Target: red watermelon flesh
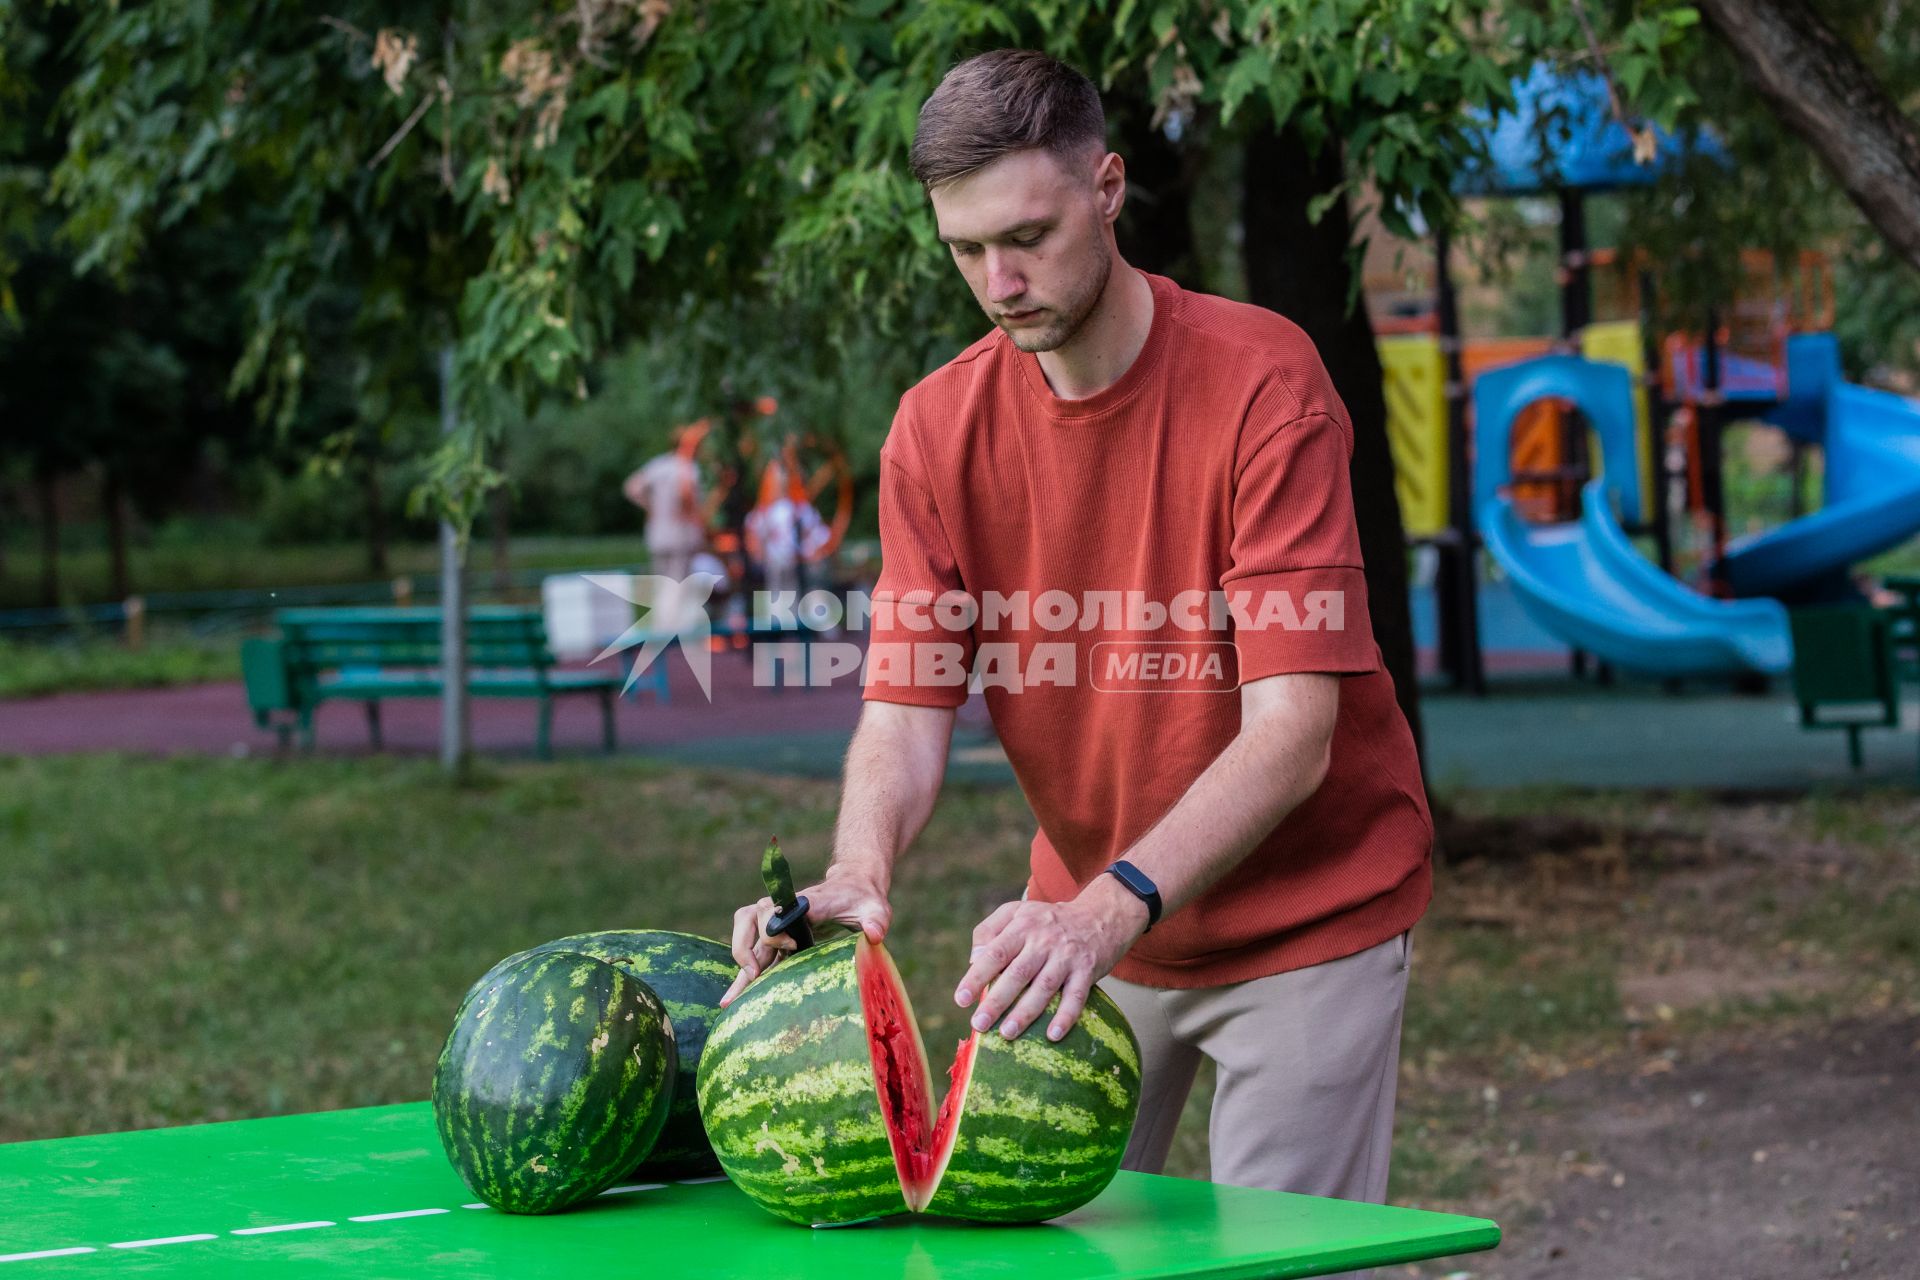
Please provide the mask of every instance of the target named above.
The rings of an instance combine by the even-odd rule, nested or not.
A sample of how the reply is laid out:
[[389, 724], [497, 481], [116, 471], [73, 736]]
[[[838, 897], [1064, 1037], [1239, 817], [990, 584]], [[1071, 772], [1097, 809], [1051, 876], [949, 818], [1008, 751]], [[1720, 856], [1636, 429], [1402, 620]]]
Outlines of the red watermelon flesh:
[[856, 964], [877, 1090], [904, 1197], [911, 1211], [922, 1211], [932, 1199], [951, 1158], [980, 1034], [976, 1032], [958, 1043], [955, 1059], [948, 1072], [949, 1089], [936, 1117], [933, 1110], [931, 1077], [924, 1046], [895, 966], [883, 947], [862, 947], [857, 950]]
[[949, 1070], [949, 1087], [930, 1137], [923, 1194], [916, 1202], [910, 1195], [909, 1202], [918, 1210], [924, 1210], [931, 1201], [945, 1174], [953, 1153], [978, 1047], [979, 1033], [975, 1032], [958, 1044], [955, 1059]]

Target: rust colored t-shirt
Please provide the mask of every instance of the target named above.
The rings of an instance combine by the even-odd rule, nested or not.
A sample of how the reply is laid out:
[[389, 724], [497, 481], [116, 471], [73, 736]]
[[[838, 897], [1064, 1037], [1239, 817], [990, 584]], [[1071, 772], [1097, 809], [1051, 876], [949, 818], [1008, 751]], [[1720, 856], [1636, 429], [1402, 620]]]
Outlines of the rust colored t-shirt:
[[873, 597], [865, 698], [950, 707], [965, 701], [969, 668], [1040, 828], [1032, 842], [1030, 897], [1066, 901], [1163, 817], [1240, 729], [1239, 682], [1295, 671], [1343, 675], [1329, 771], [1320, 787], [1208, 891], [1142, 936], [1114, 974], [1157, 987], [1214, 987], [1348, 956], [1397, 935], [1418, 920], [1430, 899], [1432, 827], [1412, 740], [1371, 632], [1349, 477], [1353, 427], [1310, 340], [1291, 321], [1264, 309], [1192, 291], [1148, 272], [1155, 306], [1149, 339], [1119, 380], [1083, 400], [1056, 397], [1036, 359], [995, 329], [905, 394], [881, 455], [882, 572]]

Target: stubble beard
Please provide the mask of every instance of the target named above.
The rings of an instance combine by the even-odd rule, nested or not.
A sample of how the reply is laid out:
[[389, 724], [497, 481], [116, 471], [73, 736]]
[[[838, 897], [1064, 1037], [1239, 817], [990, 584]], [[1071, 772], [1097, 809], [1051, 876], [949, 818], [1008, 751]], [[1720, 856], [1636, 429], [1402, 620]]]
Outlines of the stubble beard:
[[1101, 247], [1080, 278], [1086, 286], [1064, 301], [1062, 307], [1052, 309], [1056, 319], [1039, 329], [1002, 328], [1017, 349], [1030, 353], [1039, 353], [1055, 350], [1071, 341], [1081, 330], [1103, 295], [1111, 276], [1112, 257]]

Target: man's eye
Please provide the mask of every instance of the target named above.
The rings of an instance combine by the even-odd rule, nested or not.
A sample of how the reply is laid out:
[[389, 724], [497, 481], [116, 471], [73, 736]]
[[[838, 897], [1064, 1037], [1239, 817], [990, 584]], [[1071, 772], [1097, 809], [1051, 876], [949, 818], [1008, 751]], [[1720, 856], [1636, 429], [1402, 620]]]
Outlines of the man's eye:
[[1026, 238], [1016, 238], [1011, 242], [1021, 247], [1030, 247], [1037, 244], [1044, 236], [1045, 232], [1038, 232]]
[[978, 252], [978, 245], [967, 245], [955, 244], [950, 247], [957, 256], [972, 256]]

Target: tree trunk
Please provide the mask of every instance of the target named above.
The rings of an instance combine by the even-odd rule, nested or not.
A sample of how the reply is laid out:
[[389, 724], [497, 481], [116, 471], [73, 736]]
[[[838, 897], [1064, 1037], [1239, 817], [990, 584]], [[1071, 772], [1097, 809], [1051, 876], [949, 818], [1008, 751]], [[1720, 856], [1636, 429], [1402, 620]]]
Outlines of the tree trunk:
[[60, 544], [60, 516], [58, 502], [58, 477], [51, 466], [43, 466], [36, 471], [41, 534], [41, 593], [43, 605], [56, 608], [61, 603]]
[[110, 573], [110, 595], [113, 600], [124, 601], [132, 592], [128, 540], [128, 512], [123, 473], [117, 464], [110, 462], [103, 466], [102, 487], [102, 502], [108, 537]]
[[1246, 142], [1243, 184], [1244, 255], [1250, 299], [1297, 322], [1314, 342], [1352, 419], [1355, 441], [1350, 473], [1374, 633], [1414, 737], [1424, 752], [1410, 608], [1405, 539], [1388, 442], [1382, 371], [1369, 316], [1357, 295], [1351, 310], [1347, 304], [1355, 283], [1348, 253], [1352, 229], [1350, 207], [1343, 195], [1313, 224], [1308, 223], [1307, 203], [1344, 180], [1344, 165], [1338, 146], [1330, 142], [1314, 156], [1295, 131], [1260, 130]]
[[369, 458], [365, 469], [364, 480], [366, 552], [369, 573], [373, 576], [383, 578], [390, 572], [389, 535], [384, 502], [380, 463], [377, 458]]
[[[444, 773], [463, 782], [468, 776], [471, 758], [470, 696], [467, 685], [465, 546], [458, 530], [443, 512], [439, 525], [441, 577], [441, 673], [442, 677], [440, 762]], [[454, 386], [455, 350], [449, 342], [440, 351], [441, 438], [452, 436], [458, 427], [456, 392]]]
[[1920, 132], [1857, 54], [1801, 0], [1703, 0], [1699, 7], [1778, 116], [1813, 147], [1872, 224], [1909, 263], [1920, 270]]
[[1187, 288], [1200, 289], [1201, 281], [1190, 209], [1198, 166], [1196, 153], [1167, 139], [1163, 131], [1149, 127], [1151, 104], [1142, 102], [1116, 108], [1114, 121], [1118, 149], [1126, 162], [1127, 196], [1116, 226], [1116, 241], [1122, 257], [1131, 265], [1142, 270], [1171, 277]]

